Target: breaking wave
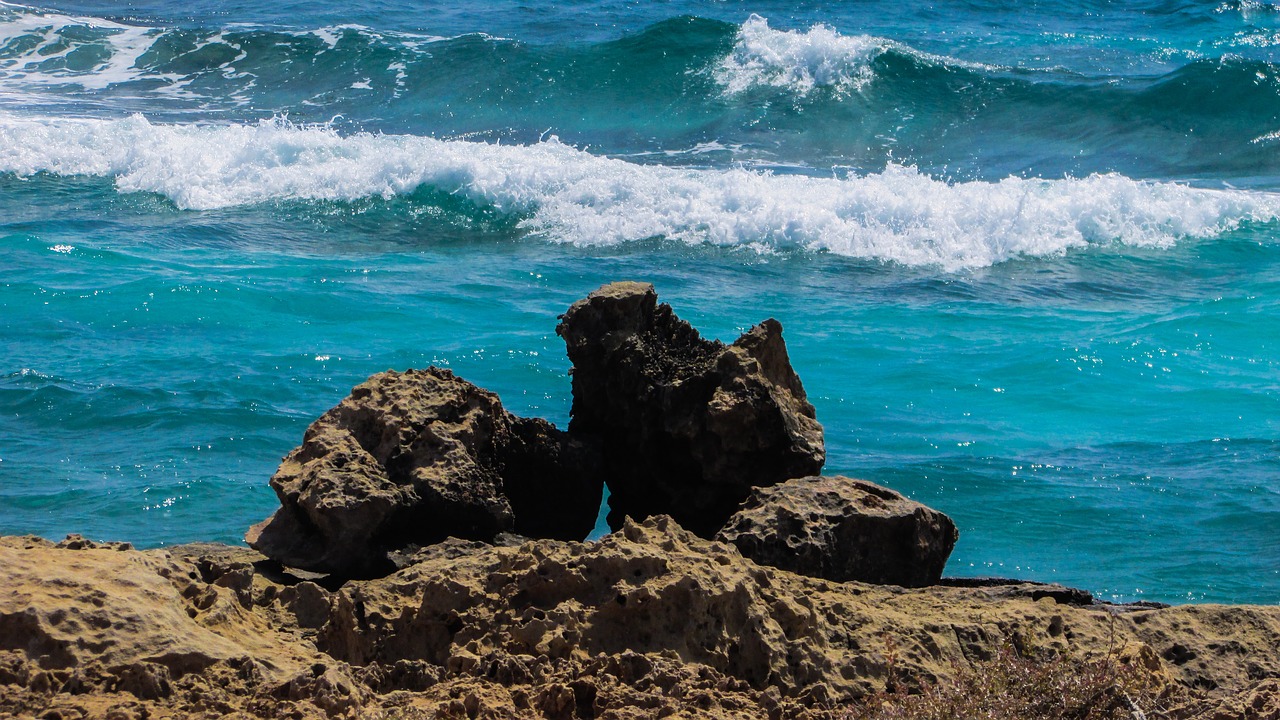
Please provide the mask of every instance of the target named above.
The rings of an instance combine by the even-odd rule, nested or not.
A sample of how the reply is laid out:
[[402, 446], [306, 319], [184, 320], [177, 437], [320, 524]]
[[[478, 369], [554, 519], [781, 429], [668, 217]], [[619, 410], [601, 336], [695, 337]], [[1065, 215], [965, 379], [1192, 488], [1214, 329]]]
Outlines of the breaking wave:
[[875, 174], [819, 177], [747, 169], [683, 168], [640, 164], [588, 153], [552, 138], [532, 145], [505, 145], [407, 135], [341, 134], [328, 127], [294, 125], [282, 120], [236, 125], [155, 124], [138, 115], [119, 120], [30, 118], [0, 114], [0, 171], [22, 176], [43, 173], [111, 178], [120, 192], [158, 192], [182, 209], [201, 210], [284, 201], [354, 201], [366, 198], [413, 195], [422, 188], [465, 200], [481, 211], [508, 214], [528, 235], [583, 246], [602, 246], [658, 237], [687, 243], [750, 247], [762, 250], [799, 249], [953, 270], [985, 266], [1022, 256], [1054, 255], [1096, 243], [1165, 247], [1183, 238], [1212, 237], [1249, 222], [1268, 222], [1280, 217], [1280, 194], [1191, 187], [1178, 183], [1142, 181], [1111, 173], [1049, 180], [1008, 177], [995, 182], [948, 182], [897, 164]]

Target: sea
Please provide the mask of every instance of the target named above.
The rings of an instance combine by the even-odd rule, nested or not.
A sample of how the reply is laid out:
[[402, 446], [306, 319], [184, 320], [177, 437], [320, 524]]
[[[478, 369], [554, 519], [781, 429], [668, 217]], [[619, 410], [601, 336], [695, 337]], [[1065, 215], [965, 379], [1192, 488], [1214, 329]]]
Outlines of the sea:
[[278, 505], [267, 479], [311, 421], [375, 371], [440, 365], [498, 393], [508, 410], [567, 424], [571, 401], [569, 363], [553, 327], [569, 304], [610, 280], [644, 280], [706, 335], [727, 341], [768, 316], [781, 320], [793, 363], [826, 430], [827, 471], [873, 480], [951, 515], [961, 532], [947, 575], [1014, 577], [1081, 587], [1108, 601], [1280, 603], [1280, 4], [1271, 0], [798, 0], [306, 0], [45, 0], [39, 5], [0, 3], [0, 533], [131, 541], [141, 548], [204, 540], [233, 543]]

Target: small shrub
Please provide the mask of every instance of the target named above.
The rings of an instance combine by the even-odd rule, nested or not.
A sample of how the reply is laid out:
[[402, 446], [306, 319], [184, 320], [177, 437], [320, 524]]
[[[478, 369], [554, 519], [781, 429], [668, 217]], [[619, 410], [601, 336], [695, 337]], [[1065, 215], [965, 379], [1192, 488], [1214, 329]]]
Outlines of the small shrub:
[[1055, 655], [1025, 656], [1010, 646], [1005, 647], [991, 660], [957, 667], [953, 678], [934, 684], [925, 684], [918, 693], [908, 694], [897, 689], [901, 684], [891, 681], [889, 689], [865, 698], [846, 710], [846, 720], [1152, 720], [1168, 718], [1163, 707], [1172, 688], [1146, 669], [1120, 661], [1113, 653], [1099, 659], [1085, 660]]

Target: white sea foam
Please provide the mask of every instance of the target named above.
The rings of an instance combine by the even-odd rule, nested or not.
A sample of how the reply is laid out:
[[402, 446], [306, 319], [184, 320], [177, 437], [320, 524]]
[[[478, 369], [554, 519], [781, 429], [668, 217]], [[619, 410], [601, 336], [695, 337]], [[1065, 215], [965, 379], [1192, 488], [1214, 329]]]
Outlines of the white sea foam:
[[120, 191], [161, 193], [181, 208], [197, 210], [289, 200], [345, 200], [405, 194], [425, 185], [516, 216], [531, 235], [589, 247], [657, 237], [687, 242], [772, 249], [797, 248], [953, 270], [985, 266], [1020, 256], [1054, 255], [1091, 244], [1167, 246], [1181, 238], [1214, 236], [1248, 221], [1271, 221], [1280, 216], [1280, 194], [1193, 188], [1181, 184], [1138, 181], [1114, 174], [1052, 180], [1009, 178], [996, 182], [946, 182], [896, 164], [877, 174], [843, 178], [782, 175], [744, 169], [698, 169], [638, 164], [589, 154], [552, 139], [525, 147], [423, 137], [362, 134], [343, 136], [325, 127], [297, 127], [284, 122], [212, 126], [154, 124], [139, 116], [118, 120], [50, 119], [0, 113], [0, 171], [26, 176], [38, 173], [111, 177]]
[[302, 32], [286, 33], [297, 37], [312, 36], [320, 39], [328, 50], [335, 50], [349, 31], [360, 37], [365, 44], [398, 43], [410, 49], [417, 49], [423, 46], [454, 38], [443, 36], [427, 35], [390, 31], [378, 31], [360, 24], [339, 24]]
[[[148, 51], [174, 30], [129, 24], [93, 17], [69, 15], [0, 1], [0, 84], [0, 94], [18, 103], [28, 99], [38, 104], [42, 88], [74, 86], [90, 91], [139, 80], [147, 80], [155, 93], [182, 95], [193, 78], [159, 70], [141, 61]], [[343, 24], [296, 32], [261, 30], [295, 38], [318, 38], [322, 43], [321, 53], [334, 50], [350, 32], [366, 45], [383, 45], [403, 52], [406, 59], [423, 56], [430, 45], [450, 38], [440, 36], [392, 32], [378, 32], [361, 25]], [[186, 53], [196, 53], [210, 45], [225, 45], [236, 52], [236, 56], [216, 68], [226, 78], [252, 78], [251, 74], [237, 70], [236, 65], [247, 58], [241, 43], [231, 37], [260, 30], [256, 26], [236, 23], [206, 35]], [[405, 64], [401, 60], [396, 82], [403, 81]]]
[[[19, 80], [28, 85], [76, 84], [86, 89], [99, 89], [138, 77], [137, 61], [164, 32], [160, 29], [129, 25], [98, 18], [63, 15], [0, 2], [0, 49], [4, 50], [0, 64], [0, 80]], [[86, 63], [79, 57], [94, 57], [96, 62]]]
[[1254, 138], [1250, 142], [1253, 144], [1261, 144], [1274, 142], [1280, 140], [1280, 130], [1276, 130], [1268, 133], [1263, 134]]
[[862, 89], [876, 77], [871, 64], [882, 54], [891, 50], [928, 64], [970, 68], [989, 72], [1000, 68], [926, 53], [889, 39], [870, 35], [842, 35], [830, 26], [818, 23], [805, 32], [777, 30], [769, 27], [767, 19], [753, 13], [740, 27], [733, 50], [712, 69], [713, 76], [729, 96], [759, 87], [782, 88], [804, 98], [819, 86], [844, 94]]
[[1259, 15], [1273, 14], [1280, 11], [1280, 3], [1261, 0], [1229, 0], [1219, 4], [1214, 10], [1219, 13], [1237, 12], [1247, 20]]
[[734, 48], [714, 69], [714, 76], [728, 94], [738, 94], [754, 87], [769, 86], [789, 89], [800, 95], [806, 95], [816, 87], [831, 87], [839, 91], [858, 90], [873, 78], [873, 72], [869, 64], [889, 46], [889, 40], [868, 35], [843, 36], [827, 25], [816, 25], [806, 32], [781, 31], [770, 28], [766, 18], [753, 14], [740, 28]]

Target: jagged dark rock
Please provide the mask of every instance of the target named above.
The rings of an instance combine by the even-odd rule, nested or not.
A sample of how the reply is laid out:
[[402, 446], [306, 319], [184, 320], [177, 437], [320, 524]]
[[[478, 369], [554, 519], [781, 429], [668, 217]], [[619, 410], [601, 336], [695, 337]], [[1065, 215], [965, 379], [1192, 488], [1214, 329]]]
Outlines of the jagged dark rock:
[[775, 486], [755, 489], [745, 504], [717, 535], [717, 539], [735, 545], [745, 556], [757, 562], [801, 574], [840, 582], [855, 581], [916, 587], [936, 584], [959, 535], [953, 522], [947, 516], [884, 487], [866, 481], [836, 476], [798, 478]]
[[706, 538], [714, 534], [754, 487], [772, 485], [790, 478], [819, 473], [825, 458], [822, 429], [789, 360], [778, 321], [766, 319], [729, 345], [705, 339], [666, 304], [659, 304], [652, 284], [622, 282], [606, 285], [575, 304], [563, 315], [557, 331], [565, 340], [573, 368], [573, 407], [569, 431], [574, 437], [594, 438], [600, 445], [610, 497], [609, 526], [616, 531], [628, 516], [639, 519], [669, 513], [683, 526]]
[[583, 539], [594, 526], [603, 489], [590, 452], [544, 420], [519, 418], [504, 410], [497, 396], [435, 366], [425, 370], [389, 371], [373, 376], [308, 428], [302, 445], [290, 453], [270, 481], [282, 504], [274, 515], [250, 529], [245, 540], [258, 551], [288, 566], [346, 576], [378, 576], [395, 568], [391, 554], [409, 547], [437, 542], [449, 537], [488, 541], [503, 532], [558, 539]]

